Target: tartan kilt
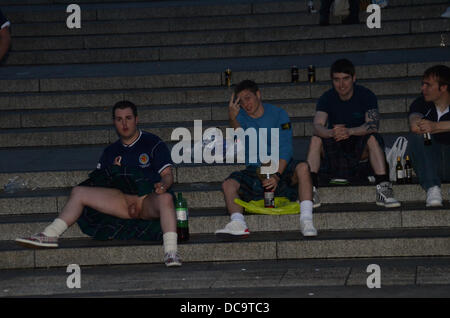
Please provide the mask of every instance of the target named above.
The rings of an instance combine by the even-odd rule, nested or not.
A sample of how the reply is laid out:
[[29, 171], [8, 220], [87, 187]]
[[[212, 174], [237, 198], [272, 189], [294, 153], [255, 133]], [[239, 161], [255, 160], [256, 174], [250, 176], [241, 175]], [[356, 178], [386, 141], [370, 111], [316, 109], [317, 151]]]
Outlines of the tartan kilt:
[[[114, 239], [125, 240], [136, 239], [148, 241], [161, 241], [163, 234], [159, 220], [123, 219], [103, 213], [86, 206], [77, 222], [82, 232], [91, 237], [98, 240], [107, 240]], [[105, 169], [95, 170], [89, 174], [89, 178], [79, 185], [84, 186], [113, 188], [120, 189], [123, 193], [128, 194], [141, 196], [153, 192], [153, 183], [149, 182], [137, 168], [131, 168], [114, 166]], [[175, 198], [174, 194], [171, 192], [172, 196]]]
[[[260, 200], [264, 198], [264, 189], [257, 173], [257, 166], [247, 166], [244, 170], [233, 172], [225, 180], [231, 179], [236, 180], [240, 185], [238, 192], [240, 199], [247, 202], [254, 200]], [[299, 161], [291, 160], [282, 175], [275, 192], [275, 196], [280, 197], [286, 197], [291, 201], [296, 201], [298, 197], [297, 185], [291, 185], [291, 178], [295, 172], [295, 168]]]
[[347, 139], [339, 142], [337, 142], [332, 138], [322, 138], [324, 152], [327, 169], [327, 174], [332, 178], [341, 178], [351, 180], [359, 177], [364, 178], [369, 174], [370, 169], [361, 169], [361, 167], [370, 168], [370, 164], [365, 163], [360, 160], [365, 149], [370, 136], [374, 136], [377, 141], [380, 145], [381, 149], [384, 150], [384, 142], [381, 136], [377, 133], [373, 133], [365, 136], [351, 136]]

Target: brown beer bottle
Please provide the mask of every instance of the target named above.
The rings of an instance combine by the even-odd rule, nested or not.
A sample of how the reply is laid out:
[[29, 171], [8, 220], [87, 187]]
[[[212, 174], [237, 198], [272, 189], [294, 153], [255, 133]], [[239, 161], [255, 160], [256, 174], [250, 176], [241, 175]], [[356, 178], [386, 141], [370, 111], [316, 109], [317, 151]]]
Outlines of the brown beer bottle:
[[412, 167], [409, 156], [407, 154], [404, 167], [405, 175], [405, 179], [406, 183], [412, 183]]
[[396, 172], [396, 178], [397, 184], [401, 184], [405, 183], [405, 179], [403, 167], [401, 161], [401, 157], [399, 156], [397, 157]]

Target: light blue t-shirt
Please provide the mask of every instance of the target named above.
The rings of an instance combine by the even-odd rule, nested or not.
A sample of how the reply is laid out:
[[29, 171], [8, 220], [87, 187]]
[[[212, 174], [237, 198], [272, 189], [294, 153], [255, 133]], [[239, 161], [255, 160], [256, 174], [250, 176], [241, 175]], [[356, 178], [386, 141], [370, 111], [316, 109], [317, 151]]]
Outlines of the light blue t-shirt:
[[285, 110], [270, 104], [263, 103], [264, 113], [260, 118], [252, 118], [241, 108], [239, 113], [236, 119], [245, 132], [249, 128], [253, 128], [256, 130], [257, 142], [257, 163], [250, 162], [249, 152], [250, 142], [249, 137], [246, 137], [245, 150], [245, 159], [246, 165], [260, 165], [260, 153], [261, 149], [259, 140], [260, 138], [259, 132], [261, 128], [267, 128], [267, 154], [269, 157], [272, 153], [271, 146], [271, 128], [278, 129], [279, 137], [279, 159], [285, 159], [288, 163], [291, 159], [293, 154], [292, 143], [292, 126], [288, 115]]

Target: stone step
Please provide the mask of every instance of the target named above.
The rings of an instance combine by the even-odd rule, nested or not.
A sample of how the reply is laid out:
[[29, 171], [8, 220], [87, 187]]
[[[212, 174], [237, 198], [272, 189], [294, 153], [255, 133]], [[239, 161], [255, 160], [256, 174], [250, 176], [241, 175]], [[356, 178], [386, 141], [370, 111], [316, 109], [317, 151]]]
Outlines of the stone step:
[[[71, 182], [75, 182], [69, 174], [78, 174], [89, 171], [95, 168], [100, 157], [106, 145], [98, 145], [96, 146], [56, 147], [26, 148], [4, 148], [0, 149], [0, 172], [2, 175], [2, 182], [6, 182], [10, 179], [18, 175], [17, 173], [32, 184], [37, 187], [48, 187], [45, 180], [49, 180], [42, 173], [53, 173], [59, 178], [68, 178]], [[310, 137], [295, 137], [293, 140], [293, 158], [296, 160], [305, 160], [307, 151], [310, 141]], [[407, 134], [382, 134], [383, 139], [386, 147], [391, 147], [394, 142], [399, 136], [403, 136], [407, 137]], [[202, 164], [188, 165], [180, 164], [176, 167], [199, 167], [207, 165], [212, 166], [205, 162]], [[29, 178], [21, 173], [39, 173], [37, 174], [32, 174], [33, 178]], [[167, 142], [170, 151], [175, 144], [175, 142]], [[43, 182], [35, 182], [35, 178], [43, 178]], [[66, 175], [56, 175], [65, 171], [69, 173]], [[61, 181], [56, 181], [57, 184]]]
[[[298, 308], [298, 297], [412, 297], [441, 297], [448, 294], [450, 265], [448, 257], [404, 257], [400, 258], [329, 259], [271, 260], [224, 262], [206, 262], [184, 263], [181, 268], [168, 270], [163, 264], [148, 264], [81, 267], [81, 288], [68, 288], [66, 283], [68, 278], [67, 267], [62, 267], [35, 269], [13, 269], [0, 271], [4, 297], [159, 297], [157, 304], [152, 304], [152, 309], [163, 308], [166, 314], [179, 314], [181, 306], [186, 306], [186, 298], [208, 298], [208, 304], [215, 306], [216, 312], [223, 310], [223, 299], [232, 295], [236, 298], [271, 298], [276, 295], [278, 300], [264, 299], [271, 313], [281, 313], [289, 307]], [[369, 264], [377, 264], [382, 271], [381, 288], [371, 290], [367, 286], [367, 280], [370, 274], [367, 270]], [[168, 297], [179, 298], [169, 301], [172, 306], [165, 306], [166, 302], [160, 300]], [[408, 309], [412, 309], [413, 302], [409, 302]], [[418, 309], [423, 305], [415, 301]], [[290, 298], [287, 302], [278, 298]], [[379, 308], [380, 313], [385, 309]]]
[[[432, 32], [445, 32], [450, 30], [450, 21], [439, 19], [437, 13], [436, 19], [420, 20], [420, 24], [417, 20], [384, 22], [382, 28], [372, 31], [362, 24], [357, 27], [347, 25], [330, 28], [323, 28], [318, 26], [306, 27], [293, 26], [285, 27], [230, 30], [195, 31], [152, 33], [144, 33], [145, 29], [139, 33], [127, 34], [92, 35], [39, 37], [23, 37], [15, 40], [11, 52], [27, 51], [58, 50], [71, 50], [115, 48], [156, 47], [194, 45], [205, 45], [280, 41], [290, 41], [324, 39], [342, 39], [350, 37], [361, 37], [384, 36], [404, 34], [418, 34]], [[435, 14], [442, 10], [436, 10]]]
[[[0, 110], [16, 110], [78, 108], [106, 107], [110, 109], [119, 100], [130, 100], [140, 106], [146, 106], [155, 105], [160, 106], [181, 104], [179, 105], [222, 103], [227, 106], [233, 89], [221, 86], [212, 86], [210, 87], [168, 88], [142, 89], [82, 91], [29, 93], [0, 94]], [[313, 83], [281, 83], [259, 84], [263, 101], [282, 100], [314, 99], [318, 98], [326, 91], [332, 87], [329, 81], [324, 81]], [[380, 98], [387, 95], [416, 95], [420, 93], [421, 77], [401, 77], [403, 78], [364, 79], [357, 82], [370, 89]]]
[[[24, 111], [0, 111], [0, 129], [15, 128], [34, 128], [67, 127], [97, 126], [112, 125], [111, 116], [111, 109], [100, 108], [102, 109], [91, 108], [91, 109], [60, 109], [37, 111], [38, 110]], [[184, 122], [191, 126], [194, 120], [211, 121], [228, 121], [228, 104], [213, 103], [215, 104], [197, 104], [180, 106], [176, 105], [172, 107], [169, 105], [162, 107], [155, 106], [149, 107], [140, 107], [138, 111], [139, 119], [139, 124], [177, 123]], [[313, 117], [315, 113], [317, 99], [312, 100], [272, 101], [266, 101], [285, 110], [290, 118], [305, 117]], [[412, 94], [411, 96], [403, 96], [383, 97], [378, 100], [378, 106], [380, 114], [387, 114], [404, 113], [409, 111], [409, 106], [417, 96]]]
[[[68, 29], [65, 23], [57, 22], [14, 23], [14, 35], [20, 42], [20, 37], [59, 36], [95, 35], [106, 34], [124, 34], [148, 32], [171, 32], [217, 30], [226, 30], [290, 26], [301, 26], [318, 25], [319, 14], [310, 15], [305, 12], [291, 10], [290, 12], [276, 13], [253, 13], [246, 15], [211, 16], [197, 17], [161, 18], [153, 18], [130, 20], [125, 24], [117, 23], [117, 21], [101, 20], [91, 21], [83, 18], [82, 29]], [[438, 18], [446, 8], [446, 4], [427, 5], [409, 7], [388, 7], [382, 11], [383, 29], [386, 22], [402, 20], [416, 20], [412, 26], [411, 31], [425, 32], [434, 29], [437, 25], [437, 21], [429, 21], [426, 25], [420, 20]], [[355, 28], [344, 27], [339, 24], [335, 26], [340, 30], [348, 29], [354, 32]], [[359, 15], [362, 22], [367, 19], [368, 13], [363, 12]], [[338, 23], [338, 18], [331, 17], [331, 23]], [[333, 32], [329, 28], [325, 28], [326, 32]]]
[[[179, 251], [185, 263], [194, 262], [203, 262], [263, 260], [326, 258], [386, 257], [439, 256], [450, 256], [450, 232], [449, 228], [433, 229], [374, 230], [358, 231], [323, 231], [320, 236], [312, 238], [304, 238], [298, 231], [276, 232], [254, 232], [246, 240], [221, 241], [213, 234], [194, 234], [188, 243], [179, 245]], [[92, 265], [134, 264], [149, 263], [161, 263], [163, 256], [163, 251], [160, 243], [155, 242], [109, 241], [94, 241], [90, 239], [61, 239], [59, 249], [27, 249], [16, 246], [14, 242], [8, 241], [0, 241], [0, 269], [55, 267], [65, 267], [71, 264], [77, 264], [81, 266]]]
[[[5, 148], [28, 147], [51, 146], [100, 145], [114, 143], [117, 139], [117, 135], [114, 129], [110, 127], [96, 126], [98, 127], [82, 127], [26, 129], [8, 129], [0, 132], [0, 144]], [[157, 135], [164, 141], [186, 141], [185, 138], [194, 138], [194, 123], [184, 122], [179, 123], [171, 123], [166, 126], [145, 124], [139, 126], [144, 130], [149, 131]], [[379, 133], [405, 133], [409, 131], [407, 114], [401, 114], [381, 115]], [[291, 118], [292, 128], [294, 137], [312, 136], [313, 132], [312, 118]], [[229, 126], [227, 121], [202, 121], [202, 128], [216, 127], [222, 130], [222, 135], [226, 137], [226, 130]], [[180, 127], [188, 129], [191, 135], [182, 138], [172, 137], [173, 130]]]
[[442, 40], [442, 31], [424, 34], [415, 34], [366, 37], [358, 37], [339, 39], [282, 41], [249, 43], [197, 45], [154, 47], [99, 49], [85, 49], [38, 51], [21, 51], [11, 52], [4, 65], [25, 65], [99, 63], [132, 62], [143, 62], [156, 61], [210, 59], [245, 57], [278, 56], [306, 55], [315, 54], [327, 54], [331, 53], [371, 51], [391, 49], [406, 49], [440, 47]]
[[[252, 1], [235, 1], [231, 3], [224, 1], [198, 1], [181, 3], [173, 2], [152, 2], [140, 3], [136, 2], [124, 4], [113, 1], [106, 1], [110, 3], [102, 4], [98, 3], [94, 4], [87, 3], [82, 5], [83, 15], [83, 20], [89, 21], [98, 20], [127, 20], [157, 18], [220, 16], [234, 16], [254, 14], [275, 13], [306, 12], [306, 4], [302, 2], [292, 1]], [[60, 1], [45, 5], [23, 6], [18, 5], [5, 7], [5, 12], [9, 18], [17, 23], [30, 22], [65, 22], [68, 16], [66, 12], [67, 2], [64, 6]], [[439, 0], [397, 1], [393, 0], [394, 4], [383, 10], [388, 11], [397, 5], [403, 6], [403, 9], [409, 9], [409, 7], [419, 5], [444, 4], [445, 1]], [[81, 3], [90, 1], [82, 1]]]
[[[333, 230], [364, 230], [371, 229], [392, 230], [408, 228], [435, 228], [450, 227], [450, 205], [447, 201], [443, 208], [425, 208], [423, 202], [407, 202], [401, 208], [391, 209], [385, 209], [369, 204], [328, 204], [314, 210], [314, 225], [319, 232]], [[13, 240], [18, 237], [28, 236], [32, 234], [42, 232], [44, 228], [54, 220], [57, 214], [46, 214], [7, 216], [0, 217], [0, 240]], [[223, 228], [230, 220], [224, 208], [216, 209], [189, 209], [189, 228], [190, 234], [212, 234], [218, 229]], [[251, 232], [280, 231], [295, 231], [299, 229], [299, 215], [272, 215], [246, 214], [245, 218]], [[76, 223], [63, 234], [62, 238], [69, 239], [87, 237], [79, 228]]]
[[[59, 213], [68, 199], [70, 192], [70, 188], [60, 189], [27, 191], [10, 194], [3, 192], [0, 193], [0, 215], [38, 214], [43, 213]], [[173, 192], [182, 192], [188, 203], [190, 208], [195, 209], [225, 208], [225, 204], [221, 187], [222, 178], [221, 182], [209, 183], [177, 184], [173, 186]], [[323, 204], [354, 203], [370, 203], [374, 206], [376, 190], [374, 185], [358, 185], [360, 186], [334, 187], [321, 187], [319, 190], [320, 199]], [[425, 206], [426, 192], [417, 184], [411, 184], [409, 185], [394, 185], [393, 188], [396, 199], [401, 202], [421, 201]], [[450, 184], [442, 184], [442, 192], [444, 200], [448, 200], [450, 193]]]
[[[217, 86], [225, 86], [223, 70], [212, 70], [207, 73], [195, 73], [155, 74], [141, 75], [131, 74], [111, 76], [94, 76], [86, 74], [83, 78], [76, 75], [52, 78], [51, 68], [47, 74], [42, 74], [40, 78], [26, 79], [15, 79], [16, 71], [12, 71], [7, 68], [3, 75], [5, 79], [0, 80], [1, 85], [0, 93], [53, 92], [81, 91], [139, 89], [158, 88], [179, 88]], [[369, 79], [380, 79], [414, 77], [422, 76], [424, 70], [433, 65], [438, 64], [450, 65], [449, 61], [442, 61], [437, 58], [435, 62], [426, 62], [389, 64], [355, 65], [358, 80]], [[287, 65], [284, 69], [252, 70], [233, 70], [232, 75], [232, 82], [236, 83], [250, 78], [260, 84], [291, 83], [291, 66]], [[326, 67], [315, 67], [316, 82], [329, 81], [330, 65]], [[299, 82], [306, 83], [308, 79], [308, 72], [306, 67], [299, 67]], [[177, 68], [171, 71], [176, 72]]]

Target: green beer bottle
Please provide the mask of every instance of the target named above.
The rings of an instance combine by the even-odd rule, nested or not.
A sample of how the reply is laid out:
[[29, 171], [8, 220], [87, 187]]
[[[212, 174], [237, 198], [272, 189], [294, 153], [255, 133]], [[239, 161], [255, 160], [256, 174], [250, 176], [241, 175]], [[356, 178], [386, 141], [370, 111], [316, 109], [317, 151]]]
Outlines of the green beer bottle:
[[177, 228], [178, 242], [190, 240], [189, 239], [189, 233], [188, 216], [188, 212], [187, 201], [182, 197], [182, 193], [180, 191], [176, 200], [176, 208]]

